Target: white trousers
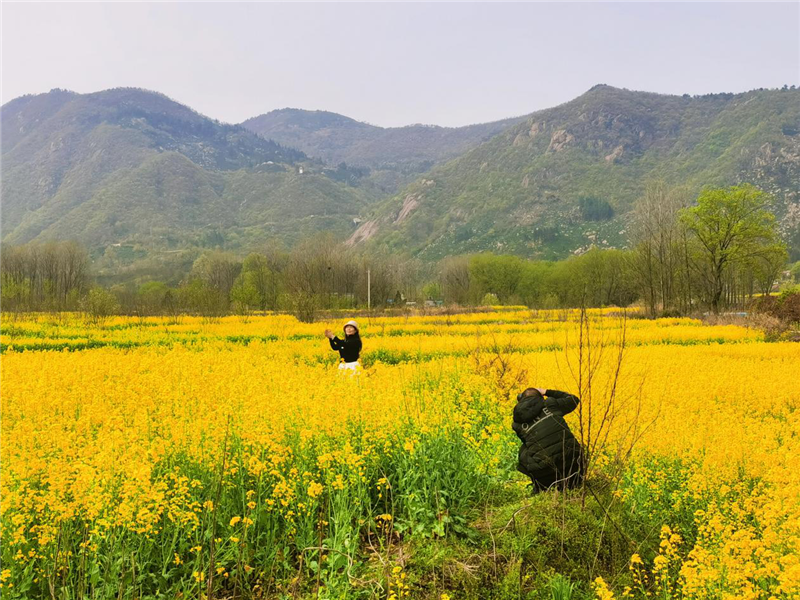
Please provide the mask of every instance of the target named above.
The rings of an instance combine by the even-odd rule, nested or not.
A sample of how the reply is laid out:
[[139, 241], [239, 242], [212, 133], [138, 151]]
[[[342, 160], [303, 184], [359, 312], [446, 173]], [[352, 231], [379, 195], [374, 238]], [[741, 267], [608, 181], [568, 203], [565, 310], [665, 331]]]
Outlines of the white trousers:
[[360, 365], [358, 361], [352, 362], [340, 362], [338, 368], [341, 371], [347, 371], [347, 370], [351, 371], [356, 372], [360, 369]]

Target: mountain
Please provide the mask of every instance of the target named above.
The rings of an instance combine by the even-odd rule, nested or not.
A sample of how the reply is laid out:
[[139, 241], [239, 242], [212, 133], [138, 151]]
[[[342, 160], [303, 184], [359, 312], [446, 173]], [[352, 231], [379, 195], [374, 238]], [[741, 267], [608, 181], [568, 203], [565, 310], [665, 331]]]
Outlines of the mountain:
[[298, 151], [256, 135], [242, 127], [214, 121], [158, 93], [135, 89], [116, 89], [90, 94], [79, 94], [62, 90], [18, 98], [2, 106], [2, 241], [16, 243], [54, 239], [76, 239], [89, 246], [95, 256], [102, 256], [107, 249], [127, 246], [151, 252], [211, 244], [236, 249], [274, 236], [287, 242], [328, 229], [345, 236], [353, 230], [353, 220], [376, 196], [365, 187], [358, 187], [358, 176], [345, 169], [331, 169]]
[[800, 89], [761, 90], [738, 94], [716, 94], [692, 97], [637, 92], [600, 85], [572, 101], [538, 112], [450, 162], [437, 166], [393, 197], [376, 205], [349, 240], [349, 244], [406, 253], [425, 259], [437, 259], [447, 255], [491, 250], [541, 258], [559, 258], [591, 246], [622, 247], [626, 244], [630, 210], [650, 179], [659, 178], [697, 192], [704, 186], [721, 186], [750, 181], [776, 196], [776, 213], [796, 256], [800, 250]]
[[[590, 247], [624, 247], [628, 242], [630, 211], [649, 179], [659, 178], [698, 191], [704, 186], [752, 182], [776, 197], [775, 210], [796, 261], [800, 256], [800, 89], [767, 90], [691, 97], [637, 92], [600, 85], [574, 100], [523, 118], [455, 129], [415, 126], [385, 130], [331, 113], [283, 110], [256, 118], [280, 134], [275, 142], [243, 126], [224, 124], [204, 116], [160, 94], [137, 89], [115, 89], [86, 95], [60, 90], [18, 98], [2, 106], [2, 242], [15, 243], [73, 238], [87, 245], [103, 273], [146, 273], [153, 278], [170, 260], [184, 266], [205, 248], [222, 248], [241, 253], [272, 239], [287, 244], [328, 231], [368, 253], [374, 249], [426, 259], [489, 250], [540, 258], [558, 258]], [[380, 194], [377, 174], [396, 183], [412, 177], [400, 193]]]
[[309, 155], [334, 165], [345, 163], [353, 167], [368, 168], [373, 181], [385, 191], [394, 192], [402, 185], [409, 183], [433, 166], [456, 157], [524, 119], [524, 117], [512, 118], [494, 122], [453, 128], [419, 124], [392, 128], [385, 128], [363, 123], [342, 115], [325, 111], [311, 111], [287, 108], [273, 111], [244, 121], [241, 126], [261, 136], [304, 151]]

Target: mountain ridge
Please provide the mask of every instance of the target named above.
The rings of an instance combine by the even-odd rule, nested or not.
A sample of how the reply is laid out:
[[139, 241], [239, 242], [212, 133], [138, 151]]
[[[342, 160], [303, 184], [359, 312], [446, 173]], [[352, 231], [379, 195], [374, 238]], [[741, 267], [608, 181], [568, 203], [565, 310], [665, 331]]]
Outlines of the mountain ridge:
[[399, 127], [382, 127], [366, 123], [338, 113], [289, 108], [271, 111], [244, 121], [240, 124], [260, 136], [300, 149], [307, 154], [332, 164], [346, 163], [351, 166], [371, 169], [374, 181], [385, 191], [393, 192], [433, 166], [455, 157], [525, 118], [517, 117], [459, 127], [444, 127], [436, 125], [413, 124]]
[[[117, 247], [132, 248], [129, 254], [147, 258], [184, 248], [196, 253], [214, 247], [243, 252], [270, 238], [289, 244], [327, 230], [364, 252], [378, 250], [431, 260], [454, 254], [491, 250], [535, 258], [559, 258], [592, 247], [623, 247], [627, 244], [630, 212], [648, 179], [659, 178], [697, 190], [703, 186], [753, 182], [775, 196], [783, 234], [794, 248], [800, 248], [800, 92], [793, 89], [683, 96], [638, 92], [600, 84], [568, 102], [512, 120], [496, 134], [460, 128], [406, 126], [392, 164], [370, 167], [325, 164], [320, 158], [256, 134], [242, 125], [219, 123], [159, 93], [124, 87], [84, 95], [62, 90], [12, 99], [2, 107], [2, 237], [8, 243], [77, 238], [114, 269]], [[282, 108], [270, 113], [290, 124], [300, 118], [297, 135], [344, 126], [354, 139], [338, 138], [348, 152], [364, 152], [383, 138], [358, 139], [355, 130], [386, 130], [328, 111], [305, 112]], [[402, 191], [386, 195], [379, 178], [395, 178], [388, 184]], [[430, 148], [431, 135], [457, 134]], [[445, 156], [461, 143], [468, 148], [450, 159]]]
[[[379, 203], [349, 239], [351, 246], [379, 247], [388, 252], [404, 251], [421, 258], [435, 259], [451, 254], [494, 250], [544, 258], [558, 258], [591, 245], [622, 247], [626, 241], [628, 213], [649, 179], [662, 178], [675, 185], [688, 185], [693, 193], [706, 185], [729, 185], [749, 180], [777, 197], [776, 210], [787, 238], [795, 248], [800, 248], [798, 193], [800, 178], [800, 90], [758, 90], [737, 94], [728, 93], [699, 96], [655, 94], [597, 85], [576, 99], [538, 112], [450, 162], [439, 165], [389, 199]], [[582, 219], [581, 201], [615, 215], [609, 219], [594, 221]]]
[[[353, 220], [376, 195], [352, 184], [357, 174], [331, 169], [296, 150], [262, 138], [237, 125], [219, 123], [159, 93], [135, 88], [117, 88], [88, 94], [58, 90], [11, 100], [0, 109], [3, 129], [2, 233], [4, 242], [17, 243], [55, 239], [78, 239], [99, 256], [110, 248], [128, 244], [151, 251], [186, 246], [201, 249], [208, 230], [225, 231], [211, 237], [232, 248], [248, 246], [261, 236], [278, 237], [288, 244], [302, 236], [329, 229], [343, 236], [352, 230]], [[255, 206], [270, 219], [254, 218]]]

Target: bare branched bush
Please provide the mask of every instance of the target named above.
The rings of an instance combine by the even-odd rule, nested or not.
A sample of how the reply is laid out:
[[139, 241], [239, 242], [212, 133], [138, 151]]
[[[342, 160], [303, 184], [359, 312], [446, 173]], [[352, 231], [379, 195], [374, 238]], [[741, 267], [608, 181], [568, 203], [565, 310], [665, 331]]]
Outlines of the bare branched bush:
[[579, 313], [577, 324], [577, 338], [567, 330], [562, 357], [558, 360], [560, 369], [564, 368], [574, 383], [575, 394], [581, 399], [577, 409], [578, 417], [578, 438], [584, 450], [587, 472], [591, 471], [601, 459], [614, 467], [615, 472], [623, 468], [645, 430], [653, 424], [642, 421], [642, 397], [643, 379], [633, 387], [628, 382], [626, 395], [620, 394], [620, 385], [624, 378], [634, 377], [625, 366], [627, 346], [627, 317], [624, 311], [618, 316], [614, 327], [604, 327], [603, 323], [608, 317], [590, 315], [584, 307]]

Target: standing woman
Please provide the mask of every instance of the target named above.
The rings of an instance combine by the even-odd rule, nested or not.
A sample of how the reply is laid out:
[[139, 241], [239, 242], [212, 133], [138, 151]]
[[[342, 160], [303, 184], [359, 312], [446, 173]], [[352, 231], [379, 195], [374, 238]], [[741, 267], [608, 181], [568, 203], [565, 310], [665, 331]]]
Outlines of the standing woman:
[[325, 335], [329, 340], [332, 349], [339, 352], [341, 359], [339, 366], [339, 370], [348, 370], [357, 371], [360, 366], [358, 362], [362, 347], [362, 343], [356, 321], [350, 320], [344, 325], [344, 339], [342, 340], [335, 336], [330, 329], [325, 329]]

